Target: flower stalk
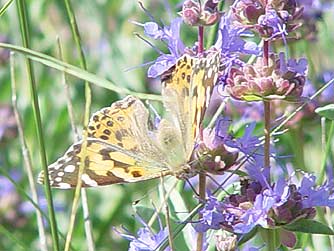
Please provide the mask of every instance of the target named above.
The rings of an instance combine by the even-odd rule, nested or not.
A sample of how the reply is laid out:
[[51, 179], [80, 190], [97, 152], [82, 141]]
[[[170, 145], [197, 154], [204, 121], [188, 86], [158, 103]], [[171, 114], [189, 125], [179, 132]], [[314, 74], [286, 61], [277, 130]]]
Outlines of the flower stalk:
[[[199, 176], [199, 197], [200, 201], [205, 201], [206, 197], [206, 177], [204, 173], [200, 173]], [[204, 50], [204, 27], [200, 25], [198, 28], [198, 54], [202, 54]], [[204, 237], [204, 233], [198, 233], [197, 238], [197, 251], [202, 251]], [[199, 218], [202, 218], [202, 216], [199, 212]]]
[[[264, 147], [264, 168], [270, 168], [270, 101], [266, 100], [263, 101], [264, 109], [264, 134], [265, 138]], [[264, 39], [263, 42], [263, 62], [264, 66], [268, 66], [269, 64], [269, 40]], [[268, 177], [268, 181], [270, 184], [270, 174]]]
[[278, 235], [277, 231], [279, 230], [275, 229], [262, 229], [261, 234], [261, 235], [263, 239], [266, 244], [266, 250], [269, 251], [275, 251], [277, 246], [278, 239]]

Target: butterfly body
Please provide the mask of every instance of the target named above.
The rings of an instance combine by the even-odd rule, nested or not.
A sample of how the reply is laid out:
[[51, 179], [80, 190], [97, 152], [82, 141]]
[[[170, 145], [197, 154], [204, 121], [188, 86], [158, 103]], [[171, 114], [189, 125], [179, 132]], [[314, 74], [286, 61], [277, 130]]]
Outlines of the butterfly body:
[[[50, 186], [67, 189], [66, 188], [76, 187], [80, 162], [85, 166], [81, 179], [83, 187], [90, 187], [121, 183], [136, 182], [156, 178], [167, 175], [173, 175], [179, 178], [191, 177], [195, 174], [189, 163], [199, 131], [200, 124], [210, 97], [213, 86], [217, 79], [219, 66], [220, 54], [216, 53], [209, 58], [197, 59], [185, 55], [178, 60], [174, 68], [162, 77], [162, 92], [163, 102], [166, 112], [164, 117], [157, 126], [150, 126], [149, 113], [143, 102], [133, 96], [128, 96], [93, 114], [87, 128], [88, 137], [85, 151], [83, 151], [83, 141], [78, 142], [72, 145], [62, 157], [48, 167]], [[39, 178], [40, 183], [44, 181], [44, 175], [42, 172]]]

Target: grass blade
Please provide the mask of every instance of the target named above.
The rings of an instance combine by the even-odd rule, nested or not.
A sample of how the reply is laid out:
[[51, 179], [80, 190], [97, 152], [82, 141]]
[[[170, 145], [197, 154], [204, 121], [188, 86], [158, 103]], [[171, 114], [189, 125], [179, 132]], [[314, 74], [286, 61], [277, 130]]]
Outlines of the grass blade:
[[[57, 226], [54, 209], [48, 174], [47, 161], [45, 150], [44, 138], [42, 126], [41, 117], [35, 80], [33, 66], [30, 59], [26, 58], [25, 63], [27, 68], [28, 76], [28, 82], [30, 86], [31, 96], [36, 128], [37, 132], [37, 136], [39, 147], [41, 162], [43, 170], [45, 174], [45, 193], [48, 204], [48, 211], [50, 219], [50, 225], [51, 229], [52, 241], [54, 251], [59, 251], [59, 241], [57, 229]], [[26, 2], [23, 0], [17, 0], [17, 10], [19, 18], [20, 23], [21, 35], [24, 48], [30, 48], [28, 21], [26, 7]]]
[[6, 43], [0, 43], [0, 47], [5, 48], [21, 53], [26, 56], [30, 59], [34, 61], [38, 62], [55, 69], [65, 72], [70, 75], [74, 76], [87, 81], [101, 87], [111, 90], [120, 94], [125, 94], [133, 95], [139, 98], [144, 99], [161, 101], [162, 99], [160, 95], [149, 94], [143, 93], [134, 92], [122, 87], [118, 86], [111, 81], [108, 80], [72, 65], [61, 61], [55, 58], [50, 56], [27, 48]]

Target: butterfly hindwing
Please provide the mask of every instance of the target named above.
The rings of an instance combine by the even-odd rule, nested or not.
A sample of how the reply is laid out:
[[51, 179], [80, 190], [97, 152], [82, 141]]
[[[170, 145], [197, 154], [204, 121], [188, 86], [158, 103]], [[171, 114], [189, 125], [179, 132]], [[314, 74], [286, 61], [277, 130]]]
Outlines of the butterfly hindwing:
[[[119, 183], [135, 182], [159, 177], [162, 173], [167, 174], [169, 169], [165, 164], [163, 155], [158, 147], [151, 139], [148, 135], [148, 111], [141, 101], [134, 97], [128, 96], [122, 100], [114, 103], [111, 107], [103, 108], [92, 116], [88, 126], [88, 134], [85, 158], [82, 150], [82, 142], [74, 143], [64, 155], [54, 163], [48, 167], [49, 171], [51, 186], [62, 188], [68, 188], [76, 186], [79, 167], [81, 162], [84, 162], [83, 186], [98, 186]], [[43, 182], [43, 173], [40, 177], [40, 182]]]

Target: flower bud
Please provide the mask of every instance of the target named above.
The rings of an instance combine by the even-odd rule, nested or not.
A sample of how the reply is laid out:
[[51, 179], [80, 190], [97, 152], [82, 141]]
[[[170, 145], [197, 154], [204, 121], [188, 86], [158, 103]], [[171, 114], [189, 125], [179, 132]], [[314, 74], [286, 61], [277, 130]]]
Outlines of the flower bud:
[[269, 60], [268, 65], [264, 65], [263, 58], [258, 58], [255, 64], [251, 65], [247, 64], [240, 68], [232, 68], [227, 81], [226, 90], [235, 99], [247, 101], [254, 101], [266, 99], [278, 99], [297, 98], [301, 96], [306, 78], [307, 63], [305, 59], [301, 59], [298, 61], [294, 60], [290, 60], [286, 63], [284, 58], [284, 54], [280, 54], [279, 57], [272, 54]]
[[185, 23], [191, 26], [196, 26], [200, 25], [207, 26], [212, 25], [216, 23], [220, 20], [221, 14], [218, 10], [217, 7], [219, 1], [212, 0], [208, 0], [204, 3], [203, 7], [199, 2], [191, 0], [188, 0], [184, 2], [182, 10], [180, 13]]

